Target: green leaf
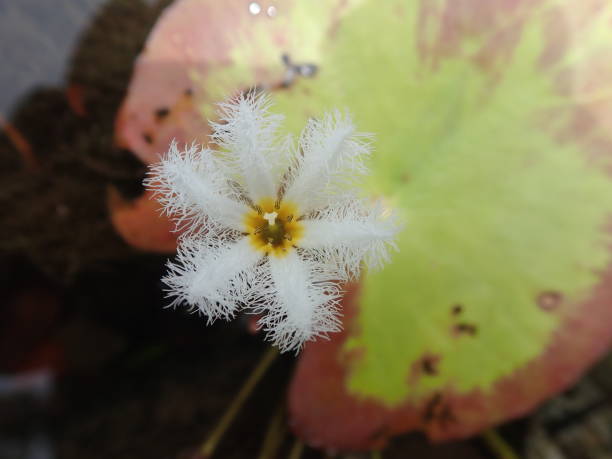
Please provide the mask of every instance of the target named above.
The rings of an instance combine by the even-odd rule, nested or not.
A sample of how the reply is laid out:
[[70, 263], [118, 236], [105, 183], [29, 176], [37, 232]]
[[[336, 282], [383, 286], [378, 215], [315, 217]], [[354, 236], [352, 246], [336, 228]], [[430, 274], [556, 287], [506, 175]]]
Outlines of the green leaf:
[[[333, 350], [343, 372], [343, 393], [354, 400], [374, 403], [384, 410], [424, 411], [433, 400], [447, 400], [449, 415], [434, 425], [424, 416], [412, 426], [426, 429], [435, 439], [462, 435], [517, 414], [560, 388], [555, 379], [569, 383], [602, 347], [589, 345], [564, 375], [540, 375], [549, 380], [531, 380], [531, 391], [500, 412], [460, 410], [462, 397], [499, 398], [498, 385], [544, 356], [560, 329], [569, 334], [568, 321], [588, 313], [583, 304], [594, 295], [610, 262], [609, 218], [612, 210], [612, 183], [610, 179], [610, 132], [598, 123], [612, 113], [611, 97], [612, 67], [605, 68], [607, 79], [594, 73], [599, 55], [612, 49], [612, 31], [606, 24], [612, 17], [612, 6], [588, 13], [576, 7], [584, 22], [573, 25], [567, 14], [577, 2], [538, 2], [513, 10], [510, 1], [497, 3], [496, 9], [482, 11], [480, 1], [465, 1], [459, 6], [452, 1], [436, 3], [437, 11], [427, 15], [425, 2], [366, 3], [345, 17], [324, 56], [319, 77], [282, 96], [281, 113], [296, 107], [309, 113], [319, 113], [322, 106], [347, 106], [354, 114], [359, 128], [376, 133], [377, 141], [369, 190], [400, 212], [407, 224], [398, 241], [400, 251], [386, 269], [364, 276], [356, 315], [345, 322], [349, 329], [340, 347], [317, 346], [319, 358]], [[311, 419], [301, 411], [320, 411], [339, 422], [332, 403], [327, 411], [304, 393], [310, 384], [297, 380], [292, 398], [308, 397], [311, 406], [294, 409], [294, 418], [306, 433], [321, 419]], [[584, 320], [594, 322], [609, 320], [610, 312], [600, 309]], [[575, 340], [602, 340], [602, 334], [588, 335], [586, 331]], [[326, 446], [352, 446], [327, 437]], [[290, 122], [300, 123], [304, 113], [298, 113]], [[353, 447], [366, 439], [353, 438]], [[565, 37], [563, 46], [554, 41]]]
[[[306, 119], [337, 107], [350, 109], [360, 130], [376, 133], [376, 147], [366, 191], [397, 210], [407, 224], [398, 241], [400, 251], [382, 272], [365, 274], [359, 290], [346, 297], [345, 331], [308, 347], [302, 355], [290, 394], [292, 420], [298, 433], [311, 444], [350, 449], [377, 446], [392, 434], [418, 428], [436, 440], [464, 436], [530, 410], [539, 402], [570, 384], [608, 345], [612, 336], [612, 285], [610, 216], [612, 209], [612, 129], [612, 7], [599, 0], [412, 0], [315, 2], [303, 0], [278, 4], [276, 17], [249, 15], [246, 3], [182, 0], [169, 9], [149, 40], [117, 123], [119, 137], [145, 161], [151, 161], [173, 135], [184, 141], [205, 137], [205, 119], [214, 113], [213, 103], [254, 85], [273, 90], [278, 112], [288, 114], [287, 126], [297, 134]], [[318, 72], [313, 78], [298, 78], [287, 87], [281, 84], [286, 76], [283, 53], [297, 63], [317, 64]], [[172, 115], [160, 120], [153, 115], [162, 107]], [[146, 146], [142, 133], [155, 132], [155, 138]], [[194, 89], [186, 101], [185, 87]]]

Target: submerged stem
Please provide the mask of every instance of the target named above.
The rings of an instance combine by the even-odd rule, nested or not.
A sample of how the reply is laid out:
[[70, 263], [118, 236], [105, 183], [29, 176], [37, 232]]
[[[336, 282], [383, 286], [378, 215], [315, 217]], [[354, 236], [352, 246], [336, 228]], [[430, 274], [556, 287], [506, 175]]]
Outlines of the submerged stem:
[[278, 355], [278, 351], [274, 348], [269, 348], [252, 371], [245, 382], [216, 426], [202, 445], [200, 449], [201, 455], [206, 458], [211, 457], [215, 450], [217, 445], [226, 431], [230, 426], [246, 400], [275, 359]]
[[518, 455], [513, 449], [498, 432], [494, 429], [489, 429], [482, 434], [483, 439], [494, 454], [498, 459], [519, 459]]
[[286, 432], [286, 423], [284, 418], [285, 406], [284, 402], [281, 402], [276, 409], [274, 414], [268, 426], [260, 452], [257, 459], [272, 459], [277, 456], [277, 453]]
[[304, 445], [302, 441], [296, 438], [294, 442], [293, 446], [288, 457], [288, 459], [300, 459], [302, 455]]

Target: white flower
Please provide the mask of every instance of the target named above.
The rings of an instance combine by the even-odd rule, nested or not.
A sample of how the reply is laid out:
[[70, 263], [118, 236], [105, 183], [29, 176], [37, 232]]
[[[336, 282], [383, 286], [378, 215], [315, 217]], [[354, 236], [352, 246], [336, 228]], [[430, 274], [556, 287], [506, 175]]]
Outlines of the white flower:
[[342, 294], [341, 282], [357, 278], [362, 260], [372, 267], [379, 267], [388, 257], [388, 250], [398, 229], [395, 218], [384, 214], [382, 205], [370, 205], [355, 193], [355, 184], [368, 171], [364, 161], [370, 154], [369, 136], [355, 132], [350, 118], [337, 112], [325, 115], [321, 120], [310, 120], [301, 134], [297, 148], [289, 137], [280, 143], [275, 134], [283, 117], [270, 114], [268, 97], [249, 94], [220, 105], [219, 123], [212, 123], [212, 140], [221, 150], [202, 149], [194, 144], [181, 152], [173, 142], [167, 155], [154, 167], [145, 184], [156, 191], [165, 211], [176, 219], [178, 229], [182, 230], [176, 263], [168, 263], [169, 272], [164, 281], [175, 304], [185, 303], [195, 310], [201, 311], [211, 322], [218, 318], [231, 319], [240, 308], [262, 315], [259, 325], [282, 351], [299, 350], [304, 343], [340, 329], [338, 305]]

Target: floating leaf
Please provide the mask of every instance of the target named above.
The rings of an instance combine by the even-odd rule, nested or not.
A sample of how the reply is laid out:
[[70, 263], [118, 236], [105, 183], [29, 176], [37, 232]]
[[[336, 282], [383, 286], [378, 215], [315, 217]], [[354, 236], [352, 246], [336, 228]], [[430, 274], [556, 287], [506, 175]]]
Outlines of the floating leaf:
[[166, 10], [149, 36], [144, 50], [137, 60], [132, 80], [116, 121], [117, 143], [132, 151], [146, 164], [157, 162], [160, 154], [166, 151], [171, 140], [206, 143], [209, 130], [207, 119], [215, 114], [214, 104], [240, 91], [255, 87], [271, 89], [282, 87], [293, 70], [288, 67], [293, 57], [300, 56], [297, 65], [317, 61], [328, 31], [353, 2], [334, 0], [323, 2], [287, 2], [274, 7], [262, 4], [256, 14], [249, 10], [249, 3], [241, 0], [221, 1], [183, 0], [176, 2]]
[[[360, 128], [376, 133], [376, 150], [368, 183], [369, 191], [403, 214], [407, 224], [399, 240], [400, 251], [384, 271], [365, 275], [358, 292], [348, 297], [344, 332], [305, 349], [289, 394], [295, 430], [312, 445], [349, 449], [377, 447], [393, 434], [416, 428], [439, 440], [471, 435], [484, 428], [522, 414], [575, 380], [608, 346], [612, 333], [612, 285], [610, 216], [612, 209], [612, 131], [607, 128], [612, 120], [612, 6], [601, 0], [430, 0], [362, 1], [331, 3], [299, 1], [279, 5], [276, 17], [248, 13], [248, 3], [183, 0], [170, 9], [155, 29], [142, 56], [118, 123], [118, 136], [147, 163], [153, 161], [173, 135], [187, 141], [195, 137], [192, 121], [172, 123], [162, 129], [156, 110], [176, 106], [192, 87], [193, 105], [178, 112], [203, 127], [216, 102], [237, 91], [256, 86], [274, 90], [277, 110], [288, 114], [287, 123], [295, 132], [307, 116], [315, 116], [332, 107], [348, 107]], [[289, 79], [283, 53], [296, 62], [317, 66], [315, 77]]]
[[[318, 99], [287, 94], [286, 105], [311, 108], [319, 101], [351, 108], [360, 126], [377, 133], [377, 150], [370, 186], [403, 212], [407, 225], [399, 240], [400, 252], [385, 270], [365, 276], [359, 295], [346, 310], [345, 333], [305, 349], [290, 394], [293, 426], [310, 444], [349, 449], [377, 447], [392, 434], [418, 428], [438, 440], [472, 435], [489, 426], [526, 413], [544, 399], [567, 386], [608, 347], [612, 333], [612, 270], [610, 266], [610, 214], [612, 210], [612, 186], [610, 175], [611, 131], [605, 127], [612, 113], [611, 6], [593, 1], [488, 2], [450, 1], [365, 5], [343, 20], [322, 61], [319, 79], [302, 83]], [[373, 39], [370, 30], [385, 30]]]
[[176, 243], [177, 233], [173, 232], [174, 224], [168, 217], [160, 214], [160, 205], [150, 192], [146, 192], [141, 196], [131, 201], [124, 199], [114, 187], [110, 187], [108, 191], [108, 205], [112, 223], [117, 231], [125, 241], [133, 247], [141, 250], [160, 253], [173, 253], [176, 249]]

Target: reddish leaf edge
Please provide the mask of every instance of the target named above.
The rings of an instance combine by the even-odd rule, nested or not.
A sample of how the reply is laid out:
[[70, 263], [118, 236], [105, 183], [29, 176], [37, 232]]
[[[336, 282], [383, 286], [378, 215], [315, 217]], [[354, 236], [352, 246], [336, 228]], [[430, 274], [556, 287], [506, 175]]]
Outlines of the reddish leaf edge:
[[356, 284], [349, 286], [343, 302], [345, 325], [344, 331], [333, 335], [329, 341], [319, 340], [308, 344], [302, 353], [289, 388], [288, 403], [290, 424], [295, 434], [311, 447], [357, 451], [383, 448], [393, 436], [410, 431], [421, 431], [433, 442], [467, 438], [498, 424], [526, 415], [544, 401], [573, 385], [588, 368], [609, 349], [612, 341], [612, 264], [599, 274], [600, 280], [587, 300], [573, 307], [553, 335], [547, 347], [541, 355], [497, 382], [487, 391], [477, 389], [463, 393], [450, 386], [430, 394], [420, 402], [406, 402], [390, 409], [376, 400], [349, 393], [346, 387], [350, 367], [360, 356], [356, 353], [348, 354], [342, 350], [346, 339], [355, 332], [355, 318], [358, 312], [359, 288]]

